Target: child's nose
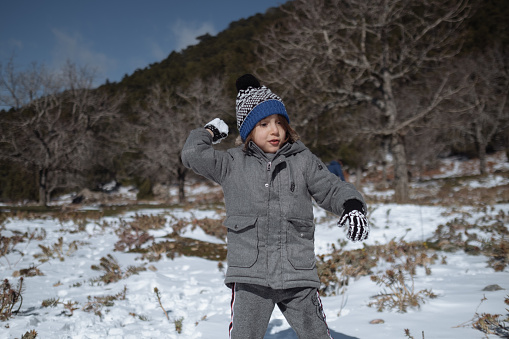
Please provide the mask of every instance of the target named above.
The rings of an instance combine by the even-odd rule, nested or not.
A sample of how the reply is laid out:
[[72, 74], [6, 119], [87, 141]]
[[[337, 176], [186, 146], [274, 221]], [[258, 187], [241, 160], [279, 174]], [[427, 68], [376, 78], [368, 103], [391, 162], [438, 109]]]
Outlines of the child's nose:
[[273, 123], [270, 124], [271, 128], [271, 133], [274, 134], [279, 134], [279, 130], [277, 124]]

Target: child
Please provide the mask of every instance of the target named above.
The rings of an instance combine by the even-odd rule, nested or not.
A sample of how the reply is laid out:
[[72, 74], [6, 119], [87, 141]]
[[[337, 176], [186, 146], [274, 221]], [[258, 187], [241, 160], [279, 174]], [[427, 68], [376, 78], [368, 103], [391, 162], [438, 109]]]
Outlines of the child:
[[337, 160], [332, 160], [327, 167], [328, 167], [329, 171], [336, 175], [337, 176], [343, 181], [346, 181], [343, 172], [341, 162], [335, 161]]
[[362, 241], [368, 237], [369, 227], [365, 216], [366, 208], [362, 195], [351, 184], [341, 181], [300, 141], [297, 134], [289, 125], [289, 118], [282, 100], [249, 73], [237, 79], [236, 85], [238, 92], [236, 104], [237, 125], [244, 145], [224, 151], [216, 150], [211, 146], [227, 136], [228, 128], [224, 122], [216, 118], [206, 125], [191, 132], [182, 151], [182, 160], [185, 166], [221, 185], [224, 193], [226, 216], [224, 224], [228, 229], [227, 240], [227, 256], [228, 266], [225, 282], [232, 289], [230, 338], [263, 338], [274, 307], [276, 303], [299, 338], [331, 338], [326, 322], [318, 292], [320, 284], [315, 263], [313, 209], [312, 198], [323, 208], [340, 216], [339, 226], [349, 225], [347, 235], [351, 241]]

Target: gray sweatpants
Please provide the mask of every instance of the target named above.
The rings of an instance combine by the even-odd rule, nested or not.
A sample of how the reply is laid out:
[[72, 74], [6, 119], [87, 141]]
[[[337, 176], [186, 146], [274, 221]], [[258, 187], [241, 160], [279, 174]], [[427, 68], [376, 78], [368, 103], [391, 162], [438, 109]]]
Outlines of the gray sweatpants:
[[231, 314], [231, 321], [229, 331], [231, 339], [263, 339], [274, 307], [277, 304], [282, 313], [297, 335], [299, 339], [332, 339], [327, 325], [320, 298], [316, 288], [297, 288], [277, 290], [262, 286], [252, 284], [234, 283], [232, 287]]

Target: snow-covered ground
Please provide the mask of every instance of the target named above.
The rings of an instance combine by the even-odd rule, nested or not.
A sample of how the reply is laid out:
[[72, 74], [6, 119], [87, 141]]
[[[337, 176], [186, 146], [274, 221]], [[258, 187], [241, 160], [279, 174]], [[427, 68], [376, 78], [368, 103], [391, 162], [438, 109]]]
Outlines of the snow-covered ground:
[[[50, 218], [22, 218], [10, 217], [0, 224], [1, 237], [11, 237], [19, 232], [40, 234], [44, 228], [46, 235], [42, 240], [34, 239], [17, 244], [9, 254], [0, 257], [0, 277], [15, 285], [19, 280], [18, 271], [35, 266], [43, 275], [24, 278], [23, 302], [19, 313], [8, 320], [0, 323], [0, 338], [20, 338], [28, 330], [35, 330], [40, 338], [228, 338], [230, 292], [223, 283], [224, 270], [218, 262], [197, 257], [176, 256], [173, 260], [165, 257], [158, 261], [142, 260], [140, 254], [115, 251], [114, 246], [119, 238], [115, 231], [121, 224], [141, 215], [162, 215], [167, 221], [163, 229], [150, 231], [156, 242], [168, 241], [166, 235], [172, 233], [176, 220], [209, 219], [223, 219], [224, 211], [216, 207], [201, 208], [196, 210], [179, 208], [167, 209], [152, 208], [89, 220], [84, 224]], [[414, 279], [415, 290], [429, 289], [439, 296], [435, 299], [429, 299], [418, 309], [411, 309], [406, 313], [391, 311], [377, 312], [376, 308], [368, 307], [370, 298], [383, 290], [367, 276], [351, 281], [342, 295], [323, 297], [324, 310], [334, 339], [363, 338], [406, 338], [405, 328], [416, 338], [437, 339], [465, 338], [482, 338], [486, 336], [468, 325], [476, 313], [507, 314], [504, 298], [509, 294], [509, 267], [498, 273], [487, 265], [487, 257], [469, 255], [461, 252], [439, 253], [447, 258], [445, 264], [439, 260], [431, 266], [431, 274], [427, 275], [421, 267]], [[366, 245], [383, 244], [403, 237], [407, 241], [420, 241], [430, 238], [437, 227], [457, 217], [467, 218], [474, 223], [482, 214], [475, 207], [463, 206], [452, 209], [448, 207], [387, 204], [371, 204], [369, 217], [372, 224], [372, 231]], [[336, 220], [319, 208], [315, 208], [316, 225], [316, 254], [329, 254], [332, 244], [345, 239], [343, 231], [335, 226]], [[92, 269], [92, 265], [99, 266], [100, 259], [112, 255], [124, 271], [130, 266], [143, 267], [147, 269], [113, 283], [93, 282], [105, 272]], [[277, 307], [272, 316], [265, 338], [276, 339], [297, 338]], [[201, 229], [188, 226], [181, 231], [182, 236], [222, 245], [223, 240], [208, 235]], [[34, 256], [44, 253], [40, 245], [50, 247], [57, 243], [61, 236], [63, 241], [62, 259], [56, 257], [44, 262]], [[101, 316], [85, 310], [96, 297], [122, 295], [125, 291], [125, 297], [115, 298], [113, 305], [100, 307]], [[501, 210], [508, 216], [509, 203], [496, 204], [488, 213], [495, 215]], [[506, 185], [508, 180], [492, 174], [490, 184]], [[59, 304], [53, 307], [43, 307], [42, 302], [57, 299]], [[496, 284], [504, 289], [496, 291], [482, 291], [487, 286]], [[361, 243], [348, 243], [344, 249], [363, 248]], [[390, 264], [381, 262], [376, 270], [386, 270]], [[204, 185], [194, 191], [203, 194], [208, 186]], [[480, 182], [470, 181], [468, 185], [475, 188]], [[181, 323], [181, 333], [177, 333], [175, 325]], [[380, 318], [379, 324], [369, 323]], [[159, 290], [160, 304], [155, 290]]]

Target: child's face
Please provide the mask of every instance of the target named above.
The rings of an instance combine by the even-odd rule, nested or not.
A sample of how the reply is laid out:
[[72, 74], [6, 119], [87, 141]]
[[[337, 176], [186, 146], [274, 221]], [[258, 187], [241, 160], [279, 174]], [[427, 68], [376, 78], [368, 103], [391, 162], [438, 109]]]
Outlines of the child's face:
[[286, 132], [281, 123], [281, 119], [285, 119], [278, 114], [274, 114], [265, 118], [258, 122], [252, 132], [253, 140], [257, 146], [261, 148], [264, 152], [269, 153], [275, 153], [282, 145], [286, 139]]

